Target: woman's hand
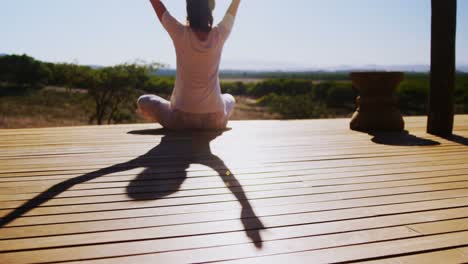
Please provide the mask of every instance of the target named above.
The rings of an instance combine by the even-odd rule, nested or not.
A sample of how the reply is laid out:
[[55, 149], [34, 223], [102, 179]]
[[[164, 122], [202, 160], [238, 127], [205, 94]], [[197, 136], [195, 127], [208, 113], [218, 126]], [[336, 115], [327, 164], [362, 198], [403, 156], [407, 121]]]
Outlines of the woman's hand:
[[150, 0], [151, 3], [160, 21], [162, 21], [162, 18], [165, 12], [166, 12], [166, 8], [163, 3], [159, 0]]

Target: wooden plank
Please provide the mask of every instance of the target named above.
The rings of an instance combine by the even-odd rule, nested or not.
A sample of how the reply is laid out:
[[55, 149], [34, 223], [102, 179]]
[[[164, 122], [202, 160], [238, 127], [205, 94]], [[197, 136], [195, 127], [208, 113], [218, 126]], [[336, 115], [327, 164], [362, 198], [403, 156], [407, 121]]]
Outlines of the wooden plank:
[[[284, 189], [293, 188], [299, 188], [309, 186], [325, 186], [383, 182], [400, 181], [416, 179], [436, 179], [445, 175], [465, 175], [466, 171], [462, 166], [450, 166], [428, 167], [410, 170], [404, 169], [393, 169], [374, 171], [370, 176], [368, 172], [362, 171], [343, 173], [328, 173], [324, 179], [321, 174], [301, 177], [302, 173], [272, 173], [241, 175], [236, 175], [236, 179], [241, 182], [245, 192], [273, 189], [277, 189], [284, 185]], [[73, 186], [59, 196], [64, 197], [84, 196], [79, 192], [87, 190], [89, 194], [101, 195], [115, 194], [127, 187], [132, 176], [120, 176], [115, 178], [95, 180], [82, 184]], [[0, 195], [0, 197], [5, 198], [16, 197], [12, 194], [18, 194], [27, 193], [33, 195], [44, 191], [60, 181], [51, 181], [35, 181], [26, 183], [22, 182], [16, 182], [0, 183], [0, 188], [4, 195]], [[219, 182], [219, 175], [207, 181], [198, 178], [191, 177], [186, 183], [179, 188], [179, 192], [173, 195], [183, 195], [188, 192], [198, 193], [202, 194], [206, 190], [215, 192], [218, 191], [226, 191], [224, 185]], [[145, 186], [153, 184], [152, 181], [142, 181], [140, 182], [133, 182], [134, 186], [138, 185]], [[165, 181], [153, 181], [160, 186]], [[221, 190], [217, 190], [220, 186], [223, 185]], [[229, 182], [232, 187], [234, 182]], [[307, 181], [307, 185], [301, 181]], [[190, 187], [186, 186], [189, 181]]]
[[[305, 166], [316, 169], [371, 166], [390, 164], [395, 164], [394, 167], [401, 167], [408, 163], [425, 162], [431, 162], [435, 163], [441, 160], [456, 159], [465, 151], [461, 150], [449, 155], [439, 154], [408, 157], [404, 157], [404, 162], [402, 162], [402, 157], [396, 156], [381, 158], [372, 157], [351, 159], [335, 159], [313, 160], [299, 158], [280, 161], [271, 160], [265, 163], [256, 162], [256, 167], [261, 171], [260, 163], [264, 170], [270, 168], [272, 169], [284, 166], [284, 164], [294, 164], [297, 169]], [[55, 171], [62, 173], [72, 170], [79, 170], [88, 169], [85, 171], [90, 172], [94, 170], [98, 170], [116, 164], [108, 164], [89, 166], [68, 166], [64, 164], [59, 166], [32, 169], [22, 168], [6, 170], [2, 170], [2, 174], [8, 178], [18, 173], [38, 175], [42, 171], [48, 173]], [[154, 166], [158, 163], [152, 163], [150, 159], [145, 163], [135, 164], [134, 166], [143, 168], [146, 167], [151, 167], [159, 173], [185, 171], [186, 163], [165, 161], [162, 166]], [[191, 164], [188, 171], [199, 170], [207, 171], [206, 166], [197, 164]], [[235, 165], [225, 162], [235, 175], [238, 169], [246, 165]], [[220, 167], [219, 165], [213, 164], [213, 167]], [[464, 159], [458, 159], [462, 164]], [[119, 166], [124, 170], [123, 164]], [[114, 172], [118, 172], [118, 166]]]
[[[370, 197], [388, 196], [401, 194], [434, 192], [440, 190], [466, 190], [468, 187], [468, 182], [455, 182], [420, 186], [400, 187], [385, 189], [371, 190], [353, 191], [341, 193], [328, 193], [324, 194], [304, 193], [299, 194], [294, 190], [274, 191], [270, 192], [266, 195], [259, 193], [253, 193], [249, 195], [250, 203], [254, 206], [264, 204], [264, 198], [272, 198], [267, 202], [278, 202], [281, 200], [287, 200], [298, 203], [311, 202], [321, 202]], [[136, 201], [112, 201], [101, 203], [92, 203], [90, 204], [82, 203], [58, 206], [54, 206], [55, 200], [46, 201], [43, 206], [41, 200], [36, 200], [31, 203], [39, 203], [34, 205], [34, 209], [24, 215], [41, 215], [54, 214], [77, 213], [110, 210], [116, 210], [153, 207], [165, 207], [187, 205], [196, 205], [199, 207], [216, 203], [222, 203], [238, 200], [231, 194], [225, 195], [208, 196], [194, 197], [186, 197], [154, 200], [143, 203]], [[22, 206], [21, 203], [11, 202], [1, 202], [3, 208], [11, 208], [0, 210], [0, 215], [4, 216], [12, 211], [18, 206]], [[23, 208], [31, 207], [27, 203]], [[286, 196], [288, 199], [281, 198]], [[295, 195], [290, 193], [294, 191]]]
[[461, 247], [452, 249], [431, 251], [431, 252], [396, 257], [379, 259], [377, 260], [358, 262], [356, 263], [369, 264], [417, 264], [422, 263], [429, 264], [452, 263], [464, 263], [468, 262], [468, 254], [464, 254], [462, 250], [468, 250], [468, 247]]
[[[135, 241], [182, 237], [180, 234], [184, 236], [197, 236], [240, 231], [245, 230], [239, 221], [218, 221], [220, 222], [201, 223], [182, 225], [126, 230], [120, 230], [109, 232], [81, 234], [75, 234], [63, 236], [40, 237], [27, 239], [3, 240], [0, 241], [1, 253], [7, 253], [11, 251], [30, 249], [39, 249], [69, 246], [77, 246], [91, 244], [99, 244], [109, 242], [128, 242]], [[318, 223], [313, 223], [297, 226], [298, 221], [306, 217], [278, 217], [270, 219], [267, 218], [263, 219], [265, 227], [272, 229], [273, 232], [266, 231], [261, 235], [264, 242], [276, 240], [281, 240], [298, 237], [306, 237], [340, 233], [389, 227], [402, 226], [413, 223], [420, 223], [420, 226], [430, 226], [434, 223], [430, 222], [423, 224], [421, 222], [428, 221], [438, 221], [450, 218], [456, 215], [467, 216], [468, 211], [466, 207], [463, 209], [456, 209], [424, 212], [366, 218], [362, 218], [350, 220]], [[439, 229], [444, 233], [458, 231], [451, 225], [443, 225], [446, 229], [441, 229], [439, 224]], [[195, 248], [199, 246], [196, 243], [190, 245], [172, 246], [171, 250], [180, 250], [184, 247]], [[242, 243], [244, 248], [253, 247], [245, 237], [240, 241], [234, 243]], [[409, 232], [420, 237], [420, 234], [410, 229], [405, 228], [405, 233]]]
[[[286, 156], [293, 152], [299, 154], [306, 154], [312, 156], [332, 156], [343, 157], [351, 155], [369, 155], [399, 154], [404, 155], [439, 152], [446, 152], [459, 149], [459, 145], [455, 143], [449, 143], [441, 145], [436, 148], [430, 148], [424, 147], [416, 148], [409, 146], [390, 146], [382, 147], [378, 145], [373, 145], [366, 140], [362, 142], [353, 141], [353, 143], [325, 142], [318, 144], [314, 142], [305, 142], [298, 146], [276, 147], [271, 146], [267, 147], [257, 147], [258, 151], [278, 151], [277, 155], [282, 156]], [[89, 157], [95, 160], [106, 160], [109, 158], [129, 158], [140, 155], [151, 149], [151, 146], [156, 146], [161, 142], [144, 142], [127, 144], [125, 153], [111, 151], [119, 148], [108, 143], [104, 148], [95, 147], [92, 151], [76, 151], [70, 152], [70, 148], [66, 148], [69, 152], [39, 153], [34, 155], [16, 156], [12, 155], [6, 156], [4, 152], [0, 159], [1, 166], [18, 164], [20, 162], [25, 165], [40, 164], [46, 162], [63, 162], [76, 161], [76, 158]], [[225, 149], [217, 149], [219, 152], [228, 154]], [[355, 149], [357, 144], [364, 148]], [[120, 142], [120, 146], [125, 146], [125, 143]], [[165, 152], [166, 156], [171, 152]], [[16, 149], [21, 150], [16, 145]], [[336, 147], [329, 147], [333, 145]], [[106, 157], [103, 158], [104, 153]]]
[[[49, 168], [54, 168], [54, 170], [66, 168], [69, 169], [96, 169], [121, 163], [127, 162], [131, 160], [135, 166], [139, 166], [143, 167], [151, 164], [164, 163], [165, 167], [171, 166], [184, 166], [177, 160], [176, 156], [169, 158], [161, 157], [156, 152], [147, 156], [138, 156], [126, 159], [107, 157], [100, 160], [89, 156], [89, 163], [84, 164], [77, 162], [75, 158], [68, 160], [64, 159], [56, 162], [47, 162], [43, 160], [32, 163], [24, 163], [20, 160], [14, 162], [10, 160], [2, 165], [2, 174], [33, 171], [34, 172], [43, 170]], [[414, 153], [410, 152], [375, 154], [377, 153], [357, 154], [340, 155], [330, 156], [312, 156], [296, 152], [292, 153], [275, 154], [275, 155], [268, 154], [263, 157], [259, 155], [246, 154], [242, 160], [247, 159], [260, 163], [272, 163], [280, 161], [283, 162], [298, 160], [316, 161], [329, 161], [342, 160], [347, 163], [352, 160], [356, 160], [359, 162], [363, 162], [367, 160], [376, 161], [391, 158], [395, 159], [404, 157], [408, 158], [424, 156], [427, 159], [432, 159], [446, 155], [456, 155], [464, 152], [464, 148], [458, 147], [445, 151], [438, 150], [433, 150], [428, 153], [419, 151]], [[214, 160], [212, 153], [207, 153], [206, 158], [194, 156], [184, 156], [192, 163], [209, 163]], [[236, 153], [240, 155], [245, 153]]]
[[[454, 176], [439, 177], [434, 179], [424, 179], [371, 183], [367, 183], [347, 185], [322, 186], [306, 187], [302, 185], [291, 188], [266, 188], [262, 190], [248, 191], [235, 180], [231, 181], [225, 180], [224, 183], [220, 180], [217, 185], [209, 186], [215, 189], [179, 191], [178, 185], [176, 186], [166, 184], [162, 181], [162, 187], [157, 180], [153, 182], [149, 181], [146, 185], [142, 185], [132, 189], [131, 195], [139, 194], [144, 195], [148, 192], [148, 197], [158, 192], [162, 193], [171, 191], [176, 193], [160, 197], [166, 200], [173, 199], [177, 199], [176, 204], [184, 204], [183, 200], [190, 200], [195, 203], [204, 203], [206, 199], [200, 200], [198, 198], [206, 198], [213, 202], [227, 201], [232, 194], [232, 192], [242, 194], [248, 194], [251, 200], [269, 197], [291, 196], [312, 195], [342, 193], [357, 191], [384, 190], [393, 188], [414, 187], [424, 186], [429, 187], [437, 186], [439, 184], [457, 184], [452, 186], [461, 188], [468, 187], [468, 176], [465, 172], [460, 175]], [[86, 204], [96, 204], [100, 203], [132, 201], [135, 198], [129, 197], [128, 190], [124, 188], [113, 192], [106, 192], [102, 190], [88, 191], [77, 191], [75, 195], [69, 196], [60, 194], [56, 196], [41, 195], [41, 199], [45, 202], [39, 206], [56, 206]], [[16, 208], [22, 205], [29, 200], [35, 198], [38, 194], [24, 194], [22, 195], [6, 195], [6, 197], [0, 196], [0, 207], [4, 209]], [[186, 186], [190, 189], [194, 189], [189, 180]], [[231, 188], [224, 188], [228, 184]]]
[[[255, 180], [238, 180], [243, 188], [237, 187], [240, 184], [234, 180], [225, 179], [222, 183], [218, 177], [217, 181], [202, 183], [195, 183], [189, 179], [178, 189], [176, 193], [170, 195], [171, 198], [182, 197], [227, 194], [233, 192], [243, 192], [247, 193], [264, 191], [301, 189], [303, 192], [308, 190], [318, 193], [387, 188], [405, 186], [422, 185], [463, 181], [468, 181], [468, 169], [466, 170], [438, 171], [427, 173], [412, 173], [401, 175], [364, 176], [348, 179], [336, 178], [328, 180], [311, 180], [303, 182], [292, 177], [270, 178]], [[80, 197], [81, 202], [90, 199], [96, 202], [101, 201], [95, 196], [109, 196], [105, 199], [123, 200], [128, 199], [127, 194], [128, 181], [109, 184], [88, 184], [87, 188], [72, 188], [49, 199]], [[21, 188], [1, 189], [3, 194], [0, 194], [0, 201], [14, 201], [19, 202], [31, 199], [46, 189], [43, 187], [23, 187]], [[154, 192], [158, 190], [166, 190], [170, 189], [170, 180], [147, 180], [149, 181], [134, 182], [132, 193], [137, 193]], [[230, 190], [226, 188], [226, 182], [232, 188]], [[73, 201], [68, 198], [67, 202], [71, 203]], [[117, 195], [123, 195], [120, 199]], [[306, 179], [306, 176], [299, 179]]]
[[[349, 172], [353, 177], [356, 173], [362, 175], [376, 175], [396, 173], [423, 172], [441, 170], [463, 169], [466, 165], [465, 159], [457, 155], [440, 157], [437, 163], [430, 161], [405, 162], [378, 164], [357, 166], [339, 167], [333, 166], [318, 168], [316, 163], [312, 162], [301, 165], [291, 166], [276, 166], [272, 165], [267, 167], [263, 166], [262, 167], [256, 166], [249, 168], [240, 169], [229, 166], [230, 171], [239, 179], [245, 178], [250, 179], [285, 176], [295, 176], [316, 175], [321, 176], [315, 179], [320, 179], [333, 178], [335, 174], [345, 175]], [[86, 170], [81, 170], [77, 171], [58, 171], [36, 172], [29, 176], [21, 176], [17, 177], [11, 174], [0, 177], [0, 187], [17, 186], [39, 185], [49, 180], [55, 180], [50, 183], [55, 183], [82, 175], [92, 171]], [[142, 172], [142, 168], [132, 170], [116, 172], [109, 175], [105, 175], [87, 182], [106, 182], [129, 181], [133, 179], [135, 174]], [[206, 169], [200, 170], [186, 169], [187, 177], [194, 178], [210, 177], [217, 178], [220, 176], [214, 171]], [[161, 173], [170, 176], [172, 172], [161, 169]], [[8, 182], [15, 182], [9, 186]], [[151, 173], [156, 175], [156, 172]]]
[[[149, 215], [142, 217], [133, 216], [133, 217], [102, 220], [91, 220], [79, 222], [80, 219], [67, 216], [61, 221], [67, 221], [60, 224], [49, 224], [41, 226], [40, 222], [32, 221], [33, 225], [0, 229], [0, 236], [4, 239], [13, 238], [47, 236], [109, 231], [151, 227], [169, 226], [187, 224], [231, 220], [239, 219], [239, 210], [226, 210], [217, 212], [206, 212], [178, 215], [153, 216]], [[379, 205], [363, 207], [340, 208], [336, 210], [320, 211], [314, 211], [315, 208], [307, 204], [301, 205], [278, 206], [258, 209], [255, 213], [256, 217], [279, 217], [282, 215], [293, 215], [299, 219], [312, 219], [300, 224], [308, 223], [312, 220], [316, 223], [370, 217], [378, 215], [387, 215], [420, 212], [442, 209], [448, 209], [454, 208], [453, 212], [458, 212], [462, 216], [461, 212], [468, 206], [468, 197], [460, 198], [419, 202], [410, 202], [402, 204]], [[253, 217], [253, 215], [244, 215], [244, 217]], [[449, 216], [454, 214], [447, 213], [445, 217]], [[445, 212], [452, 212], [449, 210]]]
[[[219, 261], [230, 263], [286, 263], [331, 263], [342, 261], [355, 260], [399, 254], [410, 252], [418, 252], [440, 247], [463, 246], [467, 243], [466, 238], [468, 231], [442, 234], [421, 237], [409, 230], [399, 230], [392, 229], [379, 229], [353, 233], [348, 233], [345, 237], [341, 234], [326, 236], [301, 238], [264, 242], [262, 250], [258, 250], [248, 244], [233, 245], [211, 248], [202, 248], [171, 252], [149, 253], [137, 255], [88, 260], [91, 263], [150, 263], [156, 259], [166, 263], [180, 263], [184, 262], [197, 263]], [[298, 252], [287, 254], [283, 252]]]
[[[286, 261], [289, 263], [330, 263], [370, 259], [373, 258], [380, 258], [395, 255], [423, 252], [441, 248], [441, 249], [455, 247], [466, 247], [468, 243], [467, 239], [468, 235], [468, 231], [463, 232], [457, 232], [417, 238], [400, 239], [392, 241], [374, 243], [318, 250], [256, 258], [231, 261], [225, 261], [225, 263], [283, 263]], [[131, 259], [140, 263], [147, 263], [151, 255], [140, 256], [112, 259], [112, 261], [125, 261]], [[93, 263], [104, 263], [105, 261], [93, 261]], [[108, 259], [107, 263], [110, 263]]]
[[[409, 225], [408, 227], [417, 232], [421, 234], [428, 235], [434, 234], [441, 233], [445, 232], [445, 230], [449, 229], [453, 232], [454, 231], [461, 231], [468, 230], [468, 219], [453, 219], [455, 220], [437, 222], [430, 225], [420, 224]], [[467, 239], [468, 241], [468, 236]]]
[[[447, 191], [441, 191], [431, 192], [429, 196], [425, 193], [405, 194], [401, 195], [343, 200], [315, 203], [310, 204], [299, 201], [294, 203], [287, 199], [270, 201], [266, 200], [261, 204], [252, 204], [256, 214], [261, 214], [275, 208], [281, 208], [290, 213], [310, 212], [325, 211], [361, 207], [365, 208], [378, 205], [392, 205], [405, 204], [409, 210], [417, 210], [423, 208], [424, 202], [438, 200], [463, 199], [467, 197], [467, 190], [451, 190]], [[225, 203], [221, 203], [198, 205], [193, 205], [170, 207], [153, 207], [130, 209], [123, 209], [111, 211], [101, 211], [85, 213], [78, 213], [46, 215], [38, 215], [18, 218], [7, 226], [22, 226], [74, 222], [83, 222], [100, 220], [121, 219], [160, 216], [164, 216], [194, 214], [210, 212], [216, 215], [231, 210], [241, 210], [241, 205], [237, 202], [229, 202]], [[414, 208], [410, 203], [414, 202], [421, 202]]]
[[[36, 251], [9, 253], [0, 254], [0, 259], [7, 263], [11, 262], [18, 263], [22, 263], [60, 261], [71, 261], [79, 259], [83, 259], [87, 262], [93, 261], [89, 258], [110, 258], [127, 254], [150, 254], [154, 252], [162, 252], [156, 255], [152, 255], [153, 261], [157, 260], [166, 263], [185, 263], [197, 260], [216, 260], [226, 258], [226, 255], [245, 256], [252, 256], [252, 252], [256, 248], [247, 242], [246, 237], [238, 233], [230, 233], [221, 235], [199, 236], [173, 239], [111, 244], [95, 246], [82, 246], [64, 249], [51, 249]], [[316, 247], [337, 246], [344, 243], [360, 242], [364, 241], [417, 236], [415, 232], [403, 227], [396, 227], [380, 230], [358, 231], [345, 234], [334, 234], [315, 237], [273, 241], [265, 242], [261, 252], [284, 252], [285, 248], [293, 249]], [[179, 256], [166, 252], [181, 248], [184, 244], [189, 250], [190, 247], [201, 248], [188, 251], [191, 256], [185, 255], [185, 252], [180, 252]], [[228, 246], [238, 252], [227, 254], [225, 247], [213, 248], [209, 246], [218, 245], [229, 245], [229, 243], [237, 243], [244, 240], [244, 244]], [[110, 263], [114, 261], [122, 263], [129, 261], [133, 263], [143, 263], [138, 259], [129, 258], [125, 260], [121, 259], [105, 259], [105, 262]], [[236, 234], [238, 240], [234, 240]], [[202, 256], [206, 254], [206, 258]]]

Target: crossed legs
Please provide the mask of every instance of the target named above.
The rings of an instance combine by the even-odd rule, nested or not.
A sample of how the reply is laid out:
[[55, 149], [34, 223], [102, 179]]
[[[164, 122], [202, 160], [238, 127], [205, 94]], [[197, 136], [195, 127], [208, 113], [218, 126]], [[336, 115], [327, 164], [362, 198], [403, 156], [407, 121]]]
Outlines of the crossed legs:
[[[169, 101], [161, 97], [154, 95], [144, 95], [139, 98], [137, 102], [139, 111], [148, 121], [161, 123], [160, 124], [164, 127], [172, 129], [173, 128], [216, 128], [220, 129], [225, 128], [229, 119], [233, 113], [236, 101], [232, 95], [223, 93], [222, 98], [225, 104], [225, 109], [224, 113], [202, 114], [198, 114], [182, 113], [173, 109]], [[205, 122], [209, 122], [213, 124], [202, 124]]]

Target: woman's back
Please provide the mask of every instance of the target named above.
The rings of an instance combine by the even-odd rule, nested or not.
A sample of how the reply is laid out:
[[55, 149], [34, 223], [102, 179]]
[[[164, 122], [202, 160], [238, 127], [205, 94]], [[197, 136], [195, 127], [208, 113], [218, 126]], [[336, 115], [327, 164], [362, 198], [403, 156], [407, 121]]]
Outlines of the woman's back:
[[196, 113], [213, 113], [221, 111], [224, 109], [219, 80], [219, 66], [224, 44], [229, 35], [235, 18], [228, 14], [225, 17], [219, 24], [210, 31], [205, 40], [200, 40], [197, 34], [189, 26], [185, 26], [181, 24], [166, 11], [163, 16], [162, 23], [168, 32], [172, 39], [175, 47], [177, 58], [177, 69], [176, 82], [171, 100], [173, 107], [185, 112]]

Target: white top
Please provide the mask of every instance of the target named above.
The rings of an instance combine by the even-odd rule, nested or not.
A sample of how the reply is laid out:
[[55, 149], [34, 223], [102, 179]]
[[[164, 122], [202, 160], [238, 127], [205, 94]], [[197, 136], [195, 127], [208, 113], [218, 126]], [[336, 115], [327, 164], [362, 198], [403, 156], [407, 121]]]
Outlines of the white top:
[[184, 112], [193, 113], [209, 113], [224, 112], [225, 107], [221, 95], [221, 91], [219, 79], [219, 67], [223, 46], [231, 31], [234, 22], [234, 18], [231, 14], [227, 13], [223, 20], [215, 27], [211, 30], [206, 41], [200, 41], [189, 26], [185, 26], [180, 23], [167, 11], [163, 14], [162, 23], [172, 39], [175, 47], [177, 59], [177, 69], [175, 85], [171, 98], [171, 104], [173, 108]]

